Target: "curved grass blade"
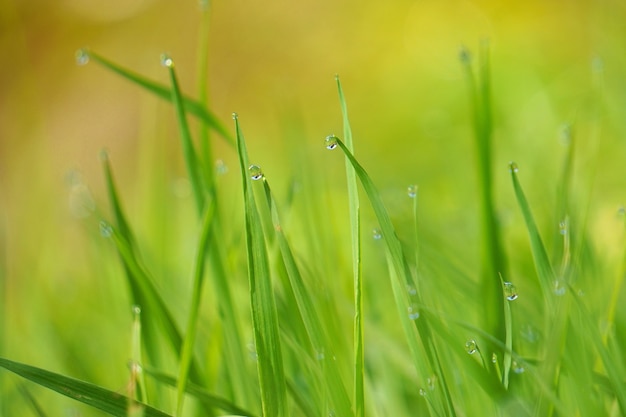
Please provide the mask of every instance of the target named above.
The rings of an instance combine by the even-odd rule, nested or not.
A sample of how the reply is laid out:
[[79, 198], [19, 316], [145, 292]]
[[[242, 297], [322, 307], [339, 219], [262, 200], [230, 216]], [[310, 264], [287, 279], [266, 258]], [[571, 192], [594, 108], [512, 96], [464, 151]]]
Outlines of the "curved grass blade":
[[267, 250], [260, 217], [255, 202], [250, 175], [248, 170], [249, 164], [244, 138], [240, 129], [238, 118], [234, 114], [239, 159], [242, 177], [245, 208], [245, 224], [248, 259], [248, 271], [250, 287], [250, 298], [254, 335], [254, 341], [257, 354], [257, 365], [259, 377], [263, 415], [269, 417], [288, 417], [288, 411], [285, 376], [284, 374], [276, 308], [271, 280]]
[[[361, 256], [362, 252], [361, 243], [360, 206], [355, 169], [346, 157], [346, 171], [352, 242], [352, 250], [355, 310], [354, 321], [354, 400], [356, 417], [364, 417], [364, 363], [363, 318], [363, 289]], [[347, 111], [347, 106], [338, 74], [336, 80], [343, 121], [344, 140], [347, 148], [354, 154], [352, 134]]]
[[[298, 309], [308, 337], [314, 351], [318, 354], [330, 357], [334, 356], [331, 344], [328, 341], [328, 335], [316, 311], [313, 301], [301, 275], [279, 219], [278, 209], [268, 181], [264, 177], [263, 181], [266, 200], [270, 207], [273, 227], [283, 262]], [[335, 415], [348, 416], [353, 415], [348, 396], [337, 366], [322, 366], [326, 377], [325, 383], [332, 403], [331, 409], [335, 410]]]
[[142, 409], [144, 417], [172, 417], [165, 413], [146, 404], [136, 402], [125, 396], [96, 385], [55, 373], [39, 368], [9, 360], [4, 358], [0, 358], [0, 366], [26, 379], [57, 392], [63, 395], [115, 416], [120, 417], [127, 417], [127, 412], [130, 403]]
[[555, 281], [555, 277], [552, 266], [548, 258], [546, 250], [533, 217], [531, 210], [517, 176], [518, 168], [516, 163], [511, 162], [509, 166], [515, 194], [524, 218], [529, 236], [531, 249], [533, 256], [535, 266], [544, 298], [551, 310], [554, 306], [551, 288]]
[[[185, 386], [185, 392], [194, 397], [208, 407], [216, 408], [228, 413], [251, 417], [258, 417], [253, 413], [235, 404], [227, 399], [217, 395], [212, 394], [200, 386], [189, 381]], [[167, 375], [159, 371], [152, 368], [143, 368], [144, 373], [157, 381], [164, 383], [173, 387], [177, 387], [177, 380], [172, 376]]]
[[162, 58], [162, 62], [169, 72], [172, 89], [172, 101], [174, 105], [178, 122], [183, 154], [185, 161], [197, 208], [198, 214], [201, 215], [203, 211], [206, 198], [200, 166], [200, 162], [194, 148], [190, 130], [187, 122], [183, 99], [172, 59], [168, 56], [164, 55]]
[[[80, 50], [79, 52], [86, 54], [90, 59], [115, 73], [147, 90], [161, 98], [172, 101], [172, 91], [164, 85], [148, 79], [141, 75], [120, 66], [92, 51]], [[199, 102], [188, 97], [183, 97], [184, 109], [197, 117], [213, 129], [231, 145], [235, 146], [235, 141], [224, 126], [219, 122], [218, 118]]]
[[213, 199], [207, 208], [203, 219], [201, 232], [195, 259], [192, 297], [186, 334], [183, 343], [179, 368], [177, 391], [177, 416], [182, 416], [185, 390], [190, 366], [193, 359], [193, 348], [196, 337], [198, 317], [202, 291], [204, 279], [205, 265], [208, 243], [211, 235], [211, 227], [213, 223], [215, 208], [215, 202]]

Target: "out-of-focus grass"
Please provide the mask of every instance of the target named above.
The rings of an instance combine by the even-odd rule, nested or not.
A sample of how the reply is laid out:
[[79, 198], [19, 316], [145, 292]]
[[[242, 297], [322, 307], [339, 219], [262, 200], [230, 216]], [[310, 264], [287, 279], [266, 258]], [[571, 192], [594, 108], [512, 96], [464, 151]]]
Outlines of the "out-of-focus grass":
[[[480, 413], [515, 406], [525, 416], [573, 412], [590, 415], [619, 409], [622, 364], [616, 358], [624, 344], [622, 295], [623, 221], [615, 212], [623, 200], [624, 64], [616, 50], [624, 32], [620, 5], [588, 4], [564, 9], [538, 2], [504, 9], [487, 2], [443, 4], [412, 3], [341, 5], [323, 3], [279, 20], [279, 2], [256, 11], [222, 3], [214, 4], [211, 37], [211, 108], [225, 124], [233, 108], [245, 115], [251, 159], [262, 166], [273, 187], [292, 261], [284, 247], [268, 244], [270, 266], [281, 277], [275, 285], [290, 405], [299, 413], [317, 415], [343, 402], [340, 392], [353, 392], [353, 280], [348, 206], [341, 169], [324, 150], [319, 138], [342, 127], [330, 76], [337, 71], [348, 86], [357, 159], [375, 183], [397, 233], [422, 299], [414, 307], [434, 329], [431, 343], [413, 346], [413, 353], [438, 352], [441, 371], [434, 360], [413, 370], [410, 344], [395, 309], [382, 242], [368, 239], [371, 229], [382, 227], [361, 195], [365, 367], [364, 408], [374, 415], [404, 415], [411, 407], [443, 415], [448, 395], [456, 408]], [[132, 320], [131, 302], [113, 244], [99, 236], [98, 222], [90, 207], [106, 212], [105, 194], [95, 157], [100, 146], [108, 146], [114, 159], [119, 192], [138, 243], [137, 254], [171, 312], [173, 324], [183, 330], [189, 315], [194, 261], [199, 227], [171, 106], [94, 66], [76, 70], [70, 58], [76, 46], [86, 44], [166, 86], [169, 78], [157, 62], [163, 49], [176, 56], [182, 90], [193, 97], [194, 48], [186, 47], [200, 19], [190, 4], [161, 18], [155, 5], [132, 18], [91, 26], [92, 18], [57, 12], [42, 26], [45, 3], [37, 9], [6, 1], [2, 6], [2, 48], [15, 64], [2, 67], [0, 106], [0, 202], [5, 220], [0, 290], [3, 310], [0, 354], [125, 392]], [[243, 409], [260, 410], [255, 377], [242, 382], [256, 367], [245, 270], [242, 199], [235, 152], [215, 134], [196, 136], [207, 194], [219, 195], [217, 230], [209, 242], [209, 284], [202, 290], [194, 355], [209, 392], [227, 398]], [[494, 207], [510, 267], [502, 279], [515, 283], [520, 298], [505, 305], [510, 311], [511, 340], [492, 340], [482, 327], [479, 250], [478, 190], [466, 85], [455, 52], [460, 43], [472, 45], [484, 34], [491, 36]], [[2, 411], [9, 416], [31, 401], [14, 386], [15, 379], [2, 373]], [[148, 397], [156, 407], [173, 411], [173, 391], [146, 377]], [[316, 319], [324, 324], [333, 348], [320, 353], [304, 343]], [[52, 415], [78, 406], [33, 387], [28, 388]], [[163, 342], [156, 365], [171, 376], [179, 371], [174, 348]], [[462, 351], [468, 340], [478, 340], [486, 365]], [[497, 384], [508, 357], [512, 363], [507, 393]], [[519, 163], [519, 183], [512, 185], [506, 168], [509, 160]], [[407, 198], [405, 188], [414, 182], [420, 185], [419, 205]], [[70, 175], [63, 190], [63, 173], [77, 163], [82, 172]], [[290, 282], [299, 274], [310, 301]], [[537, 278], [550, 262], [555, 278]], [[518, 209], [521, 183], [529, 208]], [[187, 114], [193, 136], [199, 124], [192, 114]], [[414, 209], [419, 220], [419, 239], [414, 238]], [[492, 346], [500, 369], [490, 365]], [[559, 137], [562, 125], [569, 124], [571, 133]], [[204, 148], [206, 136], [212, 140], [211, 154]], [[527, 229], [529, 210], [537, 226]], [[538, 261], [539, 234], [545, 250]], [[224, 161], [219, 170], [207, 158]], [[442, 371], [451, 392], [444, 393]], [[581, 387], [600, 387], [590, 395]], [[72, 213], [64, 198], [69, 190]], [[464, 20], [487, 25], [457, 24]], [[521, 400], [541, 398], [531, 405]]]

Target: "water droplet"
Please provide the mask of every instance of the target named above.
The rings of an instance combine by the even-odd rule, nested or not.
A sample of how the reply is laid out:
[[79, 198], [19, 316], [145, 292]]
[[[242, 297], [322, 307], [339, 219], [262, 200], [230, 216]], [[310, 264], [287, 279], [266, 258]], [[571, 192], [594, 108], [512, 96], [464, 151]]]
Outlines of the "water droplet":
[[383, 238], [382, 233], [380, 229], [375, 228], [374, 230], [373, 228], [372, 235], [374, 240], [379, 240]]
[[425, 397], [427, 394], [426, 390], [422, 388], [420, 388], [419, 391], [419, 395]]
[[87, 64], [89, 62], [90, 58], [88, 50], [85, 48], [81, 48], [75, 52], [75, 60], [77, 65], [83, 66]]
[[495, 363], [493, 364], [497, 363], [498, 358], [496, 353], [494, 353], [496, 352], [492, 353], [492, 363]]
[[437, 376], [435, 375], [433, 375], [427, 379], [427, 383], [429, 390], [434, 391], [436, 387], [437, 380]]
[[325, 145], [328, 150], [332, 150], [336, 148], [338, 145], [338, 137], [333, 134], [329, 135], [325, 138]]
[[503, 284], [505, 297], [510, 301], [516, 300], [518, 297], [517, 290], [515, 286], [515, 285], [510, 282], [504, 282]]
[[334, 77], [335, 81], [338, 81], [339, 79], [339, 74], [335, 74]]
[[526, 324], [521, 328], [520, 333], [523, 339], [532, 344], [536, 343], [538, 341], [539, 337], [537, 332], [533, 326], [529, 324]]
[[416, 198], [418, 190], [418, 186], [416, 185], [409, 185], [407, 189], [407, 193], [410, 198]]
[[139, 316], [141, 313], [141, 307], [138, 305], [133, 305], [132, 308], [132, 312], [134, 316]]
[[478, 346], [475, 340], [471, 339], [472, 340], [468, 340], [465, 344], [465, 346], [467, 353], [471, 355], [472, 354], [476, 353], [478, 349]]
[[260, 167], [256, 165], [250, 165], [248, 169], [250, 176], [252, 180], [260, 180], [264, 175]]
[[113, 230], [110, 224], [103, 220], [101, 220], [99, 224], [100, 233], [102, 237], [108, 238], [112, 236], [113, 232]]
[[518, 166], [515, 162], [511, 161], [509, 164], [509, 169], [511, 173], [517, 173], [519, 170]]
[[563, 296], [566, 292], [566, 287], [563, 283], [562, 281], [557, 279], [557, 280], [554, 281], [554, 285], [553, 290], [554, 294], [558, 296]]
[[336, 414], [334, 410], [329, 410], [328, 415], [328, 417], [336, 417]]
[[215, 163], [215, 170], [218, 175], [225, 175], [227, 172], [228, 174], [228, 167], [224, 161], [220, 159], [218, 159]]
[[417, 320], [420, 316], [419, 310], [418, 310], [417, 306], [412, 304], [412, 305], [409, 306], [407, 310], [409, 319], [413, 320]]
[[567, 218], [559, 223], [559, 233], [562, 235], [567, 235], [568, 233], [569, 226]]
[[325, 355], [323, 351], [321, 350], [320, 350], [316, 352], [316, 360], [321, 361], [325, 359]]
[[238, 114], [235, 112], [233, 112], [231, 116], [232, 116], [233, 120], [238, 120]]
[[160, 59], [161, 65], [167, 68], [173, 68], [174, 64], [174, 63], [170, 55], [163, 53], [162, 55], [161, 53]]
[[515, 361], [513, 361], [511, 367], [514, 373], [519, 374], [524, 373], [525, 370], [523, 366]]
[[417, 291], [414, 285], [412, 284], [407, 284], [406, 287], [407, 291], [410, 296], [415, 296], [417, 293]]

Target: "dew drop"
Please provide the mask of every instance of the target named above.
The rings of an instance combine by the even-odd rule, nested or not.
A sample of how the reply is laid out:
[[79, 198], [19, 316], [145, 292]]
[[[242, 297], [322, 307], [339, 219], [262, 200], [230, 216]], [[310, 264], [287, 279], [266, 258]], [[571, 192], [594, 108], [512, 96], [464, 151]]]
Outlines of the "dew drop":
[[426, 390], [422, 388], [420, 388], [419, 391], [419, 395], [423, 397], [425, 397], [427, 394]]
[[515, 361], [513, 361], [511, 367], [514, 373], [519, 374], [521, 374], [525, 372], [525, 370], [523, 366]]
[[515, 285], [510, 282], [504, 282], [503, 287], [504, 285], [504, 293], [507, 300], [512, 301], [517, 299], [518, 297], [517, 289], [516, 289]]
[[132, 311], [133, 315], [137, 317], [138, 316], [141, 314], [141, 307], [138, 305], [133, 305], [132, 307]]
[[407, 308], [409, 320], [410, 319], [413, 320], [417, 320], [420, 316], [419, 310], [418, 309], [416, 305], [412, 305]]
[[415, 296], [417, 293], [417, 291], [414, 285], [410, 284], [407, 284], [406, 287], [407, 291], [410, 296]]
[[467, 353], [471, 355], [472, 354], [476, 353], [478, 349], [478, 346], [475, 340], [471, 339], [472, 340], [468, 340], [465, 344], [465, 346]]
[[427, 379], [427, 383], [429, 390], [434, 391], [436, 387], [437, 379], [436, 375], [433, 375]]
[[413, 184], [414, 185], [409, 185], [407, 189], [407, 193], [410, 198], [416, 198], [418, 190], [418, 186]]
[[173, 68], [174, 64], [174, 63], [170, 55], [163, 53], [162, 55], [161, 53], [160, 59], [161, 65], [167, 68]]
[[238, 113], [234, 112], [233, 112], [231, 116], [232, 116], [233, 120], [238, 120]]
[[90, 58], [88, 50], [85, 48], [81, 48], [75, 52], [75, 60], [77, 65], [82, 66], [86, 65], [89, 62]]
[[113, 230], [110, 224], [103, 220], [101, 220], [99, 224], [100, 233], [102, 237], [107, 238], [111, 237], [113, 233]]
[[248, 169], [250, 176], [252, 180], [258, 180], [262, 179], [264, 175], [260, 167], [256, 165], [250, 165]]
[[336, 148], [338, 145], [338, 137], [333, 134], [329, 135], [325, 138], [325, 145], [328, 150], [332, 150]]
[[323, 351], [322, 352], [321, 350], [316, 352], [316, 360], [321, 361], [325, 359], [325, 355]]
[[525, 324], [520, 331], [520, 333], [523, 339], [532, 344], [536, 343], [539, 339], [539, 338], [538, 334], [536, 330], [533, 326], [529, 324]]
[[554, 282], [553, 291], [555, 295], [559, 296], [563, 296], [566, 292], [566, 287], [562, 282], [561, 280], [555, 280]]
[[517, 173], [519, 170], [518, 166], [515, 162], [511, 161], [509, 164], [509, 169], [511, 173]]
[[497, 356], [498, 355], [494, 352], [493, 354], [492, 352], [492, 363], [496, 364], [498, 359]]
[[569, 225], [567, 219], [562, 221], [559, 224], [559, 233], [564, 236], [568, 234]]
[[224, 175], [228, 173], [228, 167], [224, 161], [220, 159], [218, 159], [215, 163], [215, 170], [218, 175]]
[[375, 228], [375, 229], [372, 230], [372, 235], [374, 240], [381, 240], [383, 236], [382, 237], [382, 233], [380, 229]]

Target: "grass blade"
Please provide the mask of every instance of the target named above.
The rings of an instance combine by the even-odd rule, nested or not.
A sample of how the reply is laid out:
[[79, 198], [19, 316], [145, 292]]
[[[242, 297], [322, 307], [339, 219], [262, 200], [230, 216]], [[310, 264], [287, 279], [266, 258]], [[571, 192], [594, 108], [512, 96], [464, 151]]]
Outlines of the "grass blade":
[[[363, 284], [362, 280], [361, 243], [360, 205], [355, 171], [347, 157], [346, 159], [346, 171], [349, 205], [352, 245], [352, 251], [354, 286], [354, 301], [355, 305], [354, 326], [354, 400], [356, 417], [364, 417], [364, 364], [363, 319]], [[354, 154], [352, 134], [347, 111], [347, 106], [341, 84], [337, 75], [336, 80], [343, 121], [344, 140], [347, 148]]]
[[133, 404], [142, 408], [144, 417], [171, 417], [171, 416], [146, 404], [135, 402], [131, 399], [125, 396], [96, 385], [28, 365], [12, 361], [4, 358], [0, 358], [0, 366], [26, 379], [57, 392], [63, 395], [118, 417], [126, 417], [129, 404]]
[[[92, 51], [83, 50], [78, 50], [77, 55], [85, 55], [90, 59], [117, 74], [136, 84], [159, 97], [172, 102], [172, 91], [164, 85], [148, 79], [113, 62]], [[226, 142], [233, 146], [235, 145], [235, 141], [224, 126], [221, 124], [216, 116], [206, 109], [207, 108], [197, 101], [184, 96], [182, 100], [186, 111], [196, 116], [206, 124], [212, 128], [226, 140]]]
[[257, 354], [257, 365], [260, 383], [263, 416], [287, 417], [288, 413], [285, 376], [283, 366], [276, 308], [270, 274], [268, 258], [261, 221], [256, 205], [249, 170], [248, 157], [244, 139], [239, 124], [238, 118], [234, 114], [239, 159], [242, 177], [245, 208], [245, 223], [248, 260], [248, 271], [250, 287], [250, 299], [252, 314], [255, 346]]
[[169, 71], [170, 79], [172, 87], [172, 101], [174, 105], [178, 122], [181, 139], [183, 154], [197, 208], [198, 214], [201, 215], [204, 209], [205, 199], [205, 192], [200, 167], [200, 162], [194, 148], [190, 130], [187, 122], [183, 99], [177, 78], [174, 64], [172, 59], [166, 55], [161, 56], [162, 63]]
[[196, 337], [198, 317], [204, 278], [206, 254], [215, 212], [215, 202], [213, 199], [207, 208], [203, 219], [201, 232], [195, 259], [192, 296], [186, 333], [182, 348], [179, 369], [177, 391], [177, 416], [182, 416], [185, 390], [190, 366], [193, 358], [193, 349]]
[[[251, 417], [255, 417], [256, 415], [250, 411], [245, 409], [222, 397], [210, 393], [200, 386], [189, 381], [185, 386], [185, 392], [194, 397], [208, 407], [213, 408], [217, 408], [227, 413]], [[154, 379], [173, 387], [177, 387], [177, 380], [172, 376], [167, 375], [159, 371], [152, 368], [144, 368], [144, 373]]]

